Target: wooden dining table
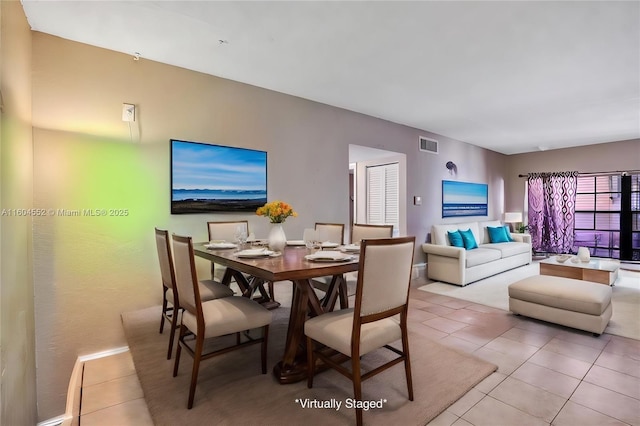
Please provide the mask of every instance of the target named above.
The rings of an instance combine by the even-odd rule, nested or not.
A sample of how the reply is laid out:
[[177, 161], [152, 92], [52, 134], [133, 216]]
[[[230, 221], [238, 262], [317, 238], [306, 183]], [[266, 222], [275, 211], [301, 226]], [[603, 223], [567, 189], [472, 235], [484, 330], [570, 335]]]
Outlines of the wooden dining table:
[[[304, 259], [311, 252], [305, 247], [287, 247], [278, 255], [253, 258], [238, 257], [236, 249], [210, 249], [205, 247], [206, 243], [194, 243], [194, 255], [227, 267], [222, 280], [222, 284], [229, 285], [234, 278], [246, 297], [251, 297], [254, 288], [265, 282], [291, 281], [294, 285], [284, 353], [281, 360], [274, 366], [273, 373], [280, 384], [294, 383], [307, 378], [306, 343], [304, 335], [304, 323], [308, 317], [314, 317], [333, 310], [339, 296], [341, 308], [346, 308], [348, 303], [346, 299], [346, 282], [344, 278], [345, 273], [357, 271], [359, 266], [359, 258], [356, 254], [351, 261], [320, 262]], [[314, 291], [311, 282], [313, 278], [331, 276], [332, 280], [324, 297], [320, 299]]]

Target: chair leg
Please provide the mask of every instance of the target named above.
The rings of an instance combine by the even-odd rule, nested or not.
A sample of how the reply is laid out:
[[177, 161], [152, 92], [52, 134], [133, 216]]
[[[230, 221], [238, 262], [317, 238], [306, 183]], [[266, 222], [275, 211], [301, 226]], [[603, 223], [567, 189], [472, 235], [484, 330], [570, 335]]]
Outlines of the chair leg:
[[178, 315], [179, 309], [174, 308], [172, 318], [170, 332], [169, 343], [167, 357], [168, 360], [171, 359], [174, 341], [175, 335], [175, 331], [177, 330], [178, 326], [177, 322], [178, 320]]
[[[354, 392], [354, 399], [358, 402], [362, 400], [362, 394], [361, 389], [362, 385], [361, 378], [360, 357], [352, 357], [352, 376]], [[362, 408], [356, 408], [356, 426], [363, 426], [363, 412]]]
[[167, 310], [167, 305], [168, 303], [166, 297], [166, 288], [164, 288], [163, 295], [163, 302], [162, 306], [161, 319], [159, 333], [162, 334], [163, 332], [164, 325], [165, 319], [165, 314]]
[[185, 325], [181, 325], [180, 328], [180, 333], [176, 352], [176, 356], [174, 364], [173, 377], [176, 377], [178, 373], [180, 359], [182, 346], [181, 344], [183, 341], [184, 336], [186, 329]]
[[188, 405], [188, 409], [192, 409], [194, 399], [196, 386], [198, 377], [199, 365], [201, 360], [204, 343], [204, 338], [202, 334], [196, 336], [196, 343], [195, 347], [193, 364], [191, 380], [189, 394]]
[[404, 364], [408, 391], [408, 398], [411, 402], [414, 400], [412, 380], [411, 367], [409, 351], [409, 346], [407, 329], [406, 324], [406, 319], [405, 317], [403, 327], [401, 324], [402, 334], [402, 338], [403, 352], [405, 356]]
[[313, 342], [311, 338], [307, 336], [307, 343], [306, 347], [307, 351], [307, 388], [313, 388], [313, 382], [315, 370], [315, 362], [313, 350]]
[[267, 325], [263, 327], [263, 340], [261, 346], [261, 364], [262, 374], [266, 374], [267, 370], [267, 350], [269, 330], [269, 325]]

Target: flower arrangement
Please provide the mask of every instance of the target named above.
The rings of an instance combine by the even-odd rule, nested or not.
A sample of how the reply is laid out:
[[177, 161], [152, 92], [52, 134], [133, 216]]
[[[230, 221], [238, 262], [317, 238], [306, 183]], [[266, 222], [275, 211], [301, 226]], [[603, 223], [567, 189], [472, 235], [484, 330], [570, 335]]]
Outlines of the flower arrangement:
[[260, 216], [265, 216], [269, 218], [271, 223], [283, 223], [290, 216], [297, 217], [297, 214], [289, 204], [281, 201], [274, 201], [265, 204], [264, 206], [260, 207], [256, 210], [256, 214]]

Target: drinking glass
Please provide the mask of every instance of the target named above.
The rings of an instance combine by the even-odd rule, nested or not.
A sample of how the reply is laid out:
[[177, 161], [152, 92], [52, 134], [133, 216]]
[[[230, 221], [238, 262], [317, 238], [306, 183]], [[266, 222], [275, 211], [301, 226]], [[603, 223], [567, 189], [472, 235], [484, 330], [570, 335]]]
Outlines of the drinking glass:
[[307, 249], [311, 250], [315, 247], [316, 247], [318, 239], [317, 236], [317, 232], [314, 230], [316, 229], [308, 228], [304, 230], [303, 235], [303, 239], [307, 248]]
[[240, 248], [243, 248], [245, 243], [246, 243], [248, 236], [246, 231], [243, 226], [238, 226], [236, 229], [235, 235], [236, 241], [238, 241]]

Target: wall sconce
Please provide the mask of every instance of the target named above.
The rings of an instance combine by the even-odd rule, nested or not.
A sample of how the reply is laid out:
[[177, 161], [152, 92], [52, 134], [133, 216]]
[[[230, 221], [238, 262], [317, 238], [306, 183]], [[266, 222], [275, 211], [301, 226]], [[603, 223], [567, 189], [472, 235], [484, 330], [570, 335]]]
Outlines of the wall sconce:
[[446, 167], [451, 175], [456, 174], [457, 174], [457, 168], [456, 164], [451, 161], [449, 161], [446, 163]]

